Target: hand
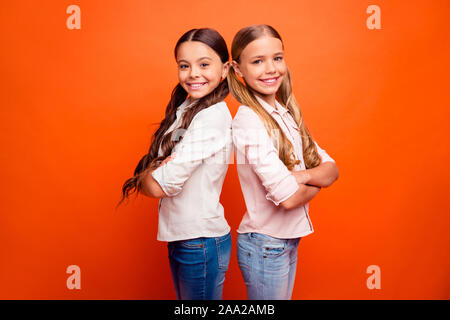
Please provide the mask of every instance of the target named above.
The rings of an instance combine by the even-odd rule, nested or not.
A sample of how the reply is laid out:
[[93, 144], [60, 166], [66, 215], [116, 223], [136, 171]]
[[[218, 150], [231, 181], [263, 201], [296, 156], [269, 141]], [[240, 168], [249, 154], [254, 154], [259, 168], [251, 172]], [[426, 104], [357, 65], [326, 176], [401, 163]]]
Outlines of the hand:
[[159, 167], [174, 159], [175, 155], [175, 153], [173, 153], [167, 157], [160, 163]]
[[307, 184], [310, 179], [309, 173], [305, 170], [302, 170], [298, 171], [291, 171], [291, 172], [294, 176], [295, 177], [298, 184]]

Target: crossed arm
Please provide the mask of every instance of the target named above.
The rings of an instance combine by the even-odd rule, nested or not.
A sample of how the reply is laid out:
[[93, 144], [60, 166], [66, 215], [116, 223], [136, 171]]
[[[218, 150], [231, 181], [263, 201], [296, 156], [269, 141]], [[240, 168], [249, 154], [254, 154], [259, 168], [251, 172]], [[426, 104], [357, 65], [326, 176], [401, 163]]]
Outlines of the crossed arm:
[[141, 191], [142, 194], [148, 197], [155, 198], [160, 198], [165, 197], [167, 196], [162, 189], [157, 181], [153, 178], [152, 174], [153, 170], [148, 170], [146, 174], [145, 175], [145, 179], [143, 184], [143, 188]]
[[315, 197], [322, 187], [328, 187], [337, 180], [339, 173], [338, 168], [334, 162], [327, 161], [314, 168], [298, 171], [291, 171], [299, 185], [299, 189], [288, 199], [280, 203], [282, 207], [288, 210], [305, 204]]
[[154, 198], [171, 197], [175, 196], [181, 192], [185, 183], [199, 166], [206, 160], [226, 149], [231, 142], [231, 116], [225, 104], [220, 103], [202, 110], [196, 114], [189, 127], [184, 133], [183, 139], [177, 145], [177, 151], [172, 154], [162, 161], [159, 167], [154, 170], [149, 170], [145, 173], [142, 193], [146, 196]]
[[280, 159], [278, 149], [274, 147], [272, 140], [258, 115], [248, 107], [241, 105], [233, 121], [233, 139], [236, 150], [236, 158], [238, 165], [241, 161], [245, 160], [244, 164], [248, 163], [259, 178], [265, 189], [267, 191], [266, 198], [272, 201], [276, 206], [281, 205], [284, 209], [289, 210], [303, 205], [307, 203], [319, 192], [321, 188], [330, 186], [338, 177], [338, 169], [333, 159], [322, 149], [315, 143], [320, 157], [323, 161], [320, 165], [312, 169], [297, 171], [289, 171], [285, 165]]
[[[144, 175], [143, 189], [142, 189], [141, 193], [144, 195], [148, 197], [155, 198], [160, 198], [165, 197], [167, 196], [157, 181], [153, 178], [152, 173], [155, 169], [151, 170], [152, 169], [148, 169]], [[160, 165], [161, 166], [173, 159], [174, 155], [175, 154], [173, 154], [164, 159]]]
[[[281, 203], [282, 207], [288, 210], [305, 204], [315, 197], [321, 189], [323, 187], [328, 187], [337, 180], [339, 173], [337, 166], [334, 162], [325, 162], [314, 168], [298, 171], [292, 171], [292, 173], [295, 177], [300, 188], [289, 198]], [[157, 181], [153, 177], [151, 173], [154, 170], [148, 170], [145, 177], [142, 193], [147, 197], [158, 198], [166, 197], [167, 196]]]
[[[299, 189], [289, 198], [281, 203], [281, 206], [287, 210], [306, 204], [318, 194], [322, 187], [328, 187], [338, 179], [339, 173], [338, 168], [334, 162], [328, 161], [330, 162], [325, 162], [314, 168], [298, 171], [291, 171], [299, 185]], [[157, 181], [153, 178], [152, 174], [153, 170], [147, 170], [145, 175], [142, 193], [147, 197], [158, 198], [166, 197], [167, 196]], [[172, 159], [172, 155], [163, 161], [162, 165]]]

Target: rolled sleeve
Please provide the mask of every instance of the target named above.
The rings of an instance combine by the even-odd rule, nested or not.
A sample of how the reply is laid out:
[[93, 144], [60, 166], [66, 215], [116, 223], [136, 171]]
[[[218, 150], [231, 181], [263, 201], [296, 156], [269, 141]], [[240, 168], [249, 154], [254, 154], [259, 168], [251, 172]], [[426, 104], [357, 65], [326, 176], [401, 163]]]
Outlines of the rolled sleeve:
[[152, 176], [159, 184], [167, 196], [175, 196], [181, 192], [185, 182], [200, 165], [207, 159], [212, 157], [217, 153], [222, 152], [224, 148], [231, 144], [231, 116], [226, 114], [222, 109], [217, 109], [212, 106], [199, 112], [192, 121], [189, 127], [184, 133], [182, 140], [176, 145], [173, 151], [176, 153], [174, 159], [161, 166], [152, 172]]
[[294, 176], [291, 174], [281, 181], [280, 182], [276, 187], [271, 190], [271, 192], [266, 194], [266, 199], [271, 201], [277, 206], [284, 201], [291, 197], [299, 188], [298, 184]]
[[173, 196], [177, 194], [181, 191], [174, 185], [170, 186], [172, 185], [167, 184], [167, 180], [165, 176], [167, 171], [165, 165], [158, 168], [152, 172], [152, 174], [153, 178], [157, 181], [161, 188], [167, 196]]
[[245, 164], [250, 165], [261, 181], [267, 193], [265, 198], [271, 201], [277, 206], [295, 193], [299, 187], [295, 178], [285, 165], [279, 158], [278, 151], [275, 147], [270, 136], [258, 116], [249, 107], [241, 106], [232, 124], [233, 141], [236, 152], [236, 159], [237, 165]]

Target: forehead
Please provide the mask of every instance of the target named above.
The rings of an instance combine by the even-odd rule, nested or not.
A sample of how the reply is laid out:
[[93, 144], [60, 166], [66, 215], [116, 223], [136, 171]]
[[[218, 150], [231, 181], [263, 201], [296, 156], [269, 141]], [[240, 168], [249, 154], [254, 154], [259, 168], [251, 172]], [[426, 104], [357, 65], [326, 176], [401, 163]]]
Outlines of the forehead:
[[178, 48], [177, 53], [177, 58], [176, 56], [177, 61], [182, 60], [191, 61], [193, 62], [201, 58], [206, 57], [210, 58], [214, 60], [220, 60], [220, 58], [216, 52], [211, 48], [207, 45], [201, 42], [197, 41], [188, 41], [181, 44]]
[[274, 54], [279, 52], [283, 52], [283, 45], [281, 41], [277, 38], [272, 37], [268, 36], [264, 36], [250, 42], [244, 49], [241, 54], [241, 57], [244, 58], [245, 57], [250, 58], [254, 56], [270, 56]]

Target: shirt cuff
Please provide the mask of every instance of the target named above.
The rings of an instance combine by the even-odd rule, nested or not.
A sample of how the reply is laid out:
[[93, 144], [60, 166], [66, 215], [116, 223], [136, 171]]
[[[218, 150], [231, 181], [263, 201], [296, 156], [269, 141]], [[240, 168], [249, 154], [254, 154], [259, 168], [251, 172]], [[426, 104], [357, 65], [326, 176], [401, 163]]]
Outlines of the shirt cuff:
[[278, 184], [276, 188], [270, 192], [266, 194], [266, 199], [271, 201], [277, 206], [282, 202], [286, 200], [292, 196], [299, 188], [298, 184], [294, 176], [294, 175], [291, 174], [288, 176]]
[[163, 165], [154, 170], [152, 173], [153, 178], [157, 181], [161, 188], [167, 196], [171, 197], [176, 195], [182, 191], [180, 190], [174, 186], [170, 186], [170, 184], [166, 183], [165, 173], [166, 165]]

